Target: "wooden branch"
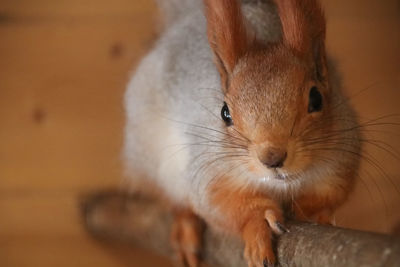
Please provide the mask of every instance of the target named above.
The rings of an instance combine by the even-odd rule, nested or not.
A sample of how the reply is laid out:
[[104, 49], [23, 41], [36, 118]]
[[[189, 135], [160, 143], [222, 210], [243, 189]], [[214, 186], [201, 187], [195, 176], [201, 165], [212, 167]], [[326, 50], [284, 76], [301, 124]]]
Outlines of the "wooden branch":
[[[307, 223], [291, 222], [287, 224], [290, 231], [276, 240], [277, 255], [280, 266], [327, 266], [400, 266], [400, 239], [397, 237], [345, 229], [336, 227], [316, 225]], [[97, 193], [85, 198], [82, 204], [85, 225], [90, 233], [97, 237], [116, 239], [149, 249], [164, 255], [173, 255], [169, 243], [169, 234], [172, 218], [167, 208], [157, 201], [138, 195], [129, 195], [116, 191], [110, 191]], [[237, 238], [221, 234], [207, 228], [205, 235], [204, 261], [210, 266], [233, 267], [246, 267], [243, 257], [243, 243]]]

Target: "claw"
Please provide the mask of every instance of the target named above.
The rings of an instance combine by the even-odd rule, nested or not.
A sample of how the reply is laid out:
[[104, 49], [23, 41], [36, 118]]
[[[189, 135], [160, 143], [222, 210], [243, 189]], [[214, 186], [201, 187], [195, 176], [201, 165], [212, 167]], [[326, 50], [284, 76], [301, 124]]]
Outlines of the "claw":
[[291, 231], [281, 223], [278, 221], [277, 220], [276, 225], [282, 233], [288, 233]]
[[263, 262], [263, 266], [266, 267], [274, 267], [274, 263], [273, 265], [268, 259], [264, 259]]
[[265, 211], [264, 217], [268, 223], [271, 229], [277, 236], [290, 231], [280, 222], [283, 220], [279, 213], [279, 212], [270, 209]]

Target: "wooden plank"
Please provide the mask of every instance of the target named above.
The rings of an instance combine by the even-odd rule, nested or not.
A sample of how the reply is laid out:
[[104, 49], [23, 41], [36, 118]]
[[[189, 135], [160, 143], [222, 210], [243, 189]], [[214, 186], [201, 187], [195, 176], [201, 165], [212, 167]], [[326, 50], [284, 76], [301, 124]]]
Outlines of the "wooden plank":
[[[0, 4], [0, 14], [8, 14], [20, 17], [45, 17], [58, 18], [67, 16], [78, 17], [85, 16], [94, 17], [101, 16], [112, 17], [117, 15], [123, 17], [128, 15], [152, 12], [155, 6], [153, 0], [117, 0], [113, 1], [107, 0], [59, 0], [55, 1], [49, 0], [17, 0], [2, 0]], [[390, 17], [398, 17], [400, 6], [398, 0], [387, 0], [383, 1], [369, 0], [354, 0], [350, 2], [345, 0], [338, 0], [334, 1], [326, 0], [321, 0], [322, 4], [327, 11], [328, 17], [341, 18], [354, 18], [352, 17], [365, 18], [378, 17], [384, 19]]]
[[367, 0], [355, 0], [351, 1], [341, 0], [332, 1], [328, 0], [321, 0], [321, 2], [326, 11], [328, 19], [343, 19], [360, 18], [368, 20], [377, 19], [384, 20], [388, 18], [398, 18], [399, 16], [400, 4], [398, 0], [387, 0], [383, 1]]
[[94, 266], [99, 267], [143, 267], [164, 266], [169, 267], [174, 266], [164, 258], [147, 251], [130, 246], [103, 242], [93, 240], [83, 236], [74, 238], [66, 237], [61, 237], [45, 238], [41, 237], [33, 238], [15, 238], [0, 242], [0, 262], [1, 266], [14, 267], [50, 266], [69, 267], [71, 266], [82, 267]]
[[55, 1], [49, 0], [17, 0], [2, 0], [0, 4], [0, 14], [2, 14], [3, 18], [8, 18], [14, 20], [15, 18], [50, 19], [56, 19], [61, 20], [69, 17], [85, 19], [85, 20], [96, 19], [112, 18], [115, 19], [119, 17], [124, 19], [128, 16], [139, 16], [152, 13], [155, 7], [154, 1], [148, 0], [117, 0], [113, 1], [105, 0], [59, 0]]
[[78, 203], [78, 194], [66, 192], [40, 192], [27, 194], [4, 196], [0, 196], [0, 266], [120, 266], [131, 266], [135, 267], [164, 265], [162, 266], [172, 266], [161, 257], [155, 256], [144, 250], [117, 244], [105, 244], [92, 239], [84, 229]]
[[[0, 87], [0, 129], [0, 190], [16, 188], [69, 188], [78, 186], [103, 185], [115, 184], [120, 176], [120, 153], [122, 138], [123, 116], [122, 99], [130, 71], [142, 53], [150, 47], [154, 33], [137, 22], [108, 25], [87, 24], [79, 25], [39, 25], [27, 27], [17, 25], [0, 27], [0, 35], [4, 41], [0, 42]], [[146, 23], [151, 26], [151, 15]]]

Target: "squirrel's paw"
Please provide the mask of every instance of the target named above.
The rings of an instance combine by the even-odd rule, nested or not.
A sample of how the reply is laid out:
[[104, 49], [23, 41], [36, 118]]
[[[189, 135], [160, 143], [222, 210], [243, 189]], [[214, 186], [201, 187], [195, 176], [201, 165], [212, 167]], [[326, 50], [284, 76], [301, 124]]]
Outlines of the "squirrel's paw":
[[243, 230], [243, 238], [245, 245], [244, 256], [247, 262], [249, 267], [269, 267], [274, 266], [275, 262], [275, 256], [272, 248], [271, 239], [271, 232], [270, 228], [267, 223], [264, 219], [250, 220], [245, 226]]
[[172, 228], [171, 234], [171, 238], [172, 246], [175, 251], [177, 258], [179, 262], [183, 266], [194, 267], [198, 267], [200, 263], [200, 257], [202, 245], [202, 237], [204, 225], [200, 218], [196, 216], [196, 215], [189, 211], [182, 211], [177, 213], [176, 213]]

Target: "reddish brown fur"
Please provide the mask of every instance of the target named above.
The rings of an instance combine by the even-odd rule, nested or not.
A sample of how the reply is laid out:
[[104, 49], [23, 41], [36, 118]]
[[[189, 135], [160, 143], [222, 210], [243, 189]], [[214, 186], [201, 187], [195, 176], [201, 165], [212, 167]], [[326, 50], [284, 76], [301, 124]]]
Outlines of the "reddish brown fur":
[[172, 246], [177, 254], [177, 258], [180, 264], [184, 266], [188, 266], [193, 267], [199, 266], [200, 262], [198, 257], [200, 253], [202, 245], [202, 238], [204, 227], [203, 221], [198, 217], [191, 211], [186, 209], [176, 209], [174, 212], [174, 220], [171, 233], [171, 240]]
[[283, 43], [299, 56], [307, 60], [311, 60], [312, 63], [316, 65], [317, 70], [318, 80], [327, 79], [325, 46], [326, 22], [324, 14], [318, 1], [316, 0], [275, 0], [278, 10], [282, 26], [283, 38]]
[[[224, 178], [221, 178], [210, 186], [209, 192], [210, 192], [211, 203], [221, 211], [228, 219], [228, 224], [224, 221], [220, 226], [230, 232], [241, 233], [247, 222], [255, 217], [259, 217], [263, 218], [265, 210], [274, 210], [276, 213], [278, 218], [282, 219], [280, 209], [276, 202], [270, 199], [268, 195], [254, 190], [245, 190], [231, 182], [233, 180], [228, 177]], [[218, 222], [213, 222], [218, 225]]]
[[310, 191], [305, 190], [293, 200], [292, 207], [292, 211], [294, 212], [296, 220], [317, 222], [323, 224], [327, 224], [331, 223], [333, 213], [347, 198], [349, 194], [354, 188], [354, 180], [352, 179], [355, 175], [355, 170], [342, 170], [342, 184], [335, 187], [328, 188], [323, 184], [315, 186], [314, 190]]
[[212, 0], [205, 0], [207, 23], [208, 21], [208, 38], [211, 46], [215, 54], [215, 60], [222, 79], [222, 85], [225, 90], [230, 75], [241, 56], [243, 56], [250, 47], [252, 40], [249, 32], [246, 27], [244, 19], [241, 11], [241, 7], [238, 1], [226, 0], [220, 0], [216, 1]]
[[324, 42], [326, 29], [325, 17], [317, 0], [275, 0], [281, 21], [282, 26], [284, 43], [296, 51], [304, 55], [308, 55], [314, 49], [313, 44], [314, 40], [316, 40]]

